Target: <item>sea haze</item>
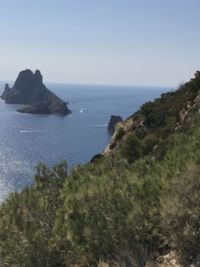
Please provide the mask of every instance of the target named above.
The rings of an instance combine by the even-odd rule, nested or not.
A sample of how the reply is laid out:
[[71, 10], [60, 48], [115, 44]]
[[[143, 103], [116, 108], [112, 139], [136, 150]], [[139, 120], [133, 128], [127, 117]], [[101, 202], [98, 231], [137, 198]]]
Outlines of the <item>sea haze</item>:
[[[38, 162], [44, 162], [50, 167], [62, 160], [66, 160], [70, 168], [75, 165], [84, 163], [90, 160], [92, 156], [102, 151], [111, 139], [106, 127], [111, 114], [121, 115], [124, 119], [134, 112], [145, 102], [160, 96], [158, 95], [169, 90], [169, 88], [104, 86], [57, 84], [47, 84], [47, 87], [54, 92], [64, 100], [69, 103], [69, 107], [72, 111], [72, 114], [65, 117], [60, 117], [53, 115], [38, 115], [22, 114], [15, 111], [18, 106], [6, 104], [0, 99], [0, 123], [1, 127], [0, 132], [0, 202], [12, 191], [20, 190], [26, 186], [32, 184], [35, 167]], [[0, 94], [3, 90], [3, 82], [0, 85]]]

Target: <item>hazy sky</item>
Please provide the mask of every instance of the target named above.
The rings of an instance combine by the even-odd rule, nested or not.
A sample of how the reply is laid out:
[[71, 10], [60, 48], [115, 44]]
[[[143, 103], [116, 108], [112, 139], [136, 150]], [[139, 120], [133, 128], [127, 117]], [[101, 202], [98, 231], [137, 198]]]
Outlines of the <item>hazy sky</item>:
[[33, 69], [40, 69], [46, 81], [89, 83], [112, 84], [157, 85], [176, 85], [192, 76], [195, 70], [200, 69], [200, 0], [0, 0], [0, 80], [14, 80], [20, 70], [28, 68]]

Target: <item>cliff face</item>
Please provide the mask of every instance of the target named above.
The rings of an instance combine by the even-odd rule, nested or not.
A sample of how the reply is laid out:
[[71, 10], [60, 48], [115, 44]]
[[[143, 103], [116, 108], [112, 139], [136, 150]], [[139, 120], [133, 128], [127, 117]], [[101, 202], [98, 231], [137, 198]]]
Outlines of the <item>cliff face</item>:
[[36, 70], [34, 74], [32, 71], [27, 69], [28, 70], [21, 71], [18, 76], [17, 80], [15, 81], [14, 85], [11, 89], [8, 84], [5, 85], [5, 89], [1, 97], [7, 104], [20, 104], [27, 105], [29, 106], [16, 110], [24, 113], [41, 114], [51, 114], [66, 115], [72, 112], [67, 107], [65, 102], [44, 86], [42, 76], [39, 70]]

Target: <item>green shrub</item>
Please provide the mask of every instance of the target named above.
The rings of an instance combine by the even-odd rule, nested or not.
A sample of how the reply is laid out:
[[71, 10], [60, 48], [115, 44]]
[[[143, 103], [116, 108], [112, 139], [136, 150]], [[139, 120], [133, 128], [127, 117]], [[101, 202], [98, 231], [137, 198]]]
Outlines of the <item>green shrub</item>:
[[136, 176], [130, 171], [124, 169], [119, 166], [108, 170], [103, 174], [92, 174], [87, 172], [87, 170], [80, 169], [73, 173], [66, 183], [62, 195], [65, 204], [59, 209], [55, 227], [55, 234], [56, 238], [55, 243], [59, 246], [68, 242], [71, 244], [71, 254], [65, 254], [68, 261], [72, 258], [72, 253], [78, 259], [84, 258], [88, 258], [88, 262], [89, 266], [96, 266], [95, 263], [102, 259], [107, 259], [122, 250], [131, 249], [139, 254], [145, 247], [147, 254], [157, 246], [156, 224], [159, 225], [158, 210], [159, 203], [158, 198], [160, 190], [159, 184], [159, 180], [147, 176], [143, 179]]
[[121, 148], [121, 153], [122, 157], [124, 157], [130, 162], [132, 162], [142, 156], [142, 143], [140, 139], [138, 138], [133, 134], [129, 135], [122, 145]]
[[121, 140], [125, 133], [125, 131], [123, 127], [120, 127], [120, 129], [119, 127], [115, 136], [114, 142], [116, 143], [117, 141]]
[[171, 247], [176, 249], [179, 253], [181, 259], [186, 261], [190, 263], [194, 262], [200, 258], [200, 167], [192, 164], [187, 167], [187, 169], [178, 176], [176, 176], [170, 181], [169, 188], [164, 194], [161, 201], [161, 210], [163, 230], [165, 234], [165, 240]]
[[3, 267], [11, 266], [22, 267], [29, 267], [42, 266], [44, 267], [65, 266], [61, 251], [59, 251], [55, 248], [51, 250], [49, 242], [52, 236], [52, 231], [57, 209], [61, 205], [60, 192], [61, 189], [67, 176], [66, 163], [64, 162], [57, 165], [50, 171], [44, 164], [39, 164], [37, 167], [37, 172], [35, 177], [36, 183], [34, 187], [25, 189], [20, 193], [11, 194], [9, 198], [3, 204], [0, 209], [0, 266]]

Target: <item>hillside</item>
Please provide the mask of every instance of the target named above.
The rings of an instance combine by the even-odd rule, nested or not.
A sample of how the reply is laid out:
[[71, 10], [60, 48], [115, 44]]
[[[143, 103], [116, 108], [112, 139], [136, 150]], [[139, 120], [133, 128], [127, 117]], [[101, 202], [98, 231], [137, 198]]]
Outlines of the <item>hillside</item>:
[[[127, 267], [162, 266], [177, 266], [176, 261], [181, 266], [200, 266], [200, 165], [200, 72], [196, 72], [195, 77], [175, 91], [164, 94], [154, 101], [144, 104], [140, 110], [118, 125], [111, 142], [102, 154], [90, 163], [76, 167], [69, 173], [65, 162], [60, 163], [51, 170], [42, 164], [38, 164], [34, 187], [24, 189], [21, 193], [12, 193], [0, 208], [0, 267], [14, 266], [18, 267], [62, 267], [75, 266], [79, 267], [92, 266], [112, 267], [123, 266]], [[170, 255], [171, 259], [162, 255]]]
[[[131, 161], [152, 152], [153, 149], [155, 154], [158, 146], [158, 145], [170, 135], [176, 132], [184, 131], [184, 129], [195, 126], [192, 122], [195, 112], [200, 109], [200, 72], [196, 71], [195, 77], [175, 91], [162, 94], [161, 97], [152, 102], [145, 103], [136, 113], [132, 115], [123, 122], [119, 123], [110, 143], [103, 153], [103, 155], [112, 154], [116, 154], [116, 152], [126, 153], [126, 143], [129, 143], [128, 148], [132, 143], [132, 152], [129, 156]], [[134, 151], [134, 147], [140, 147], [140, 154], [138, 151]]]

